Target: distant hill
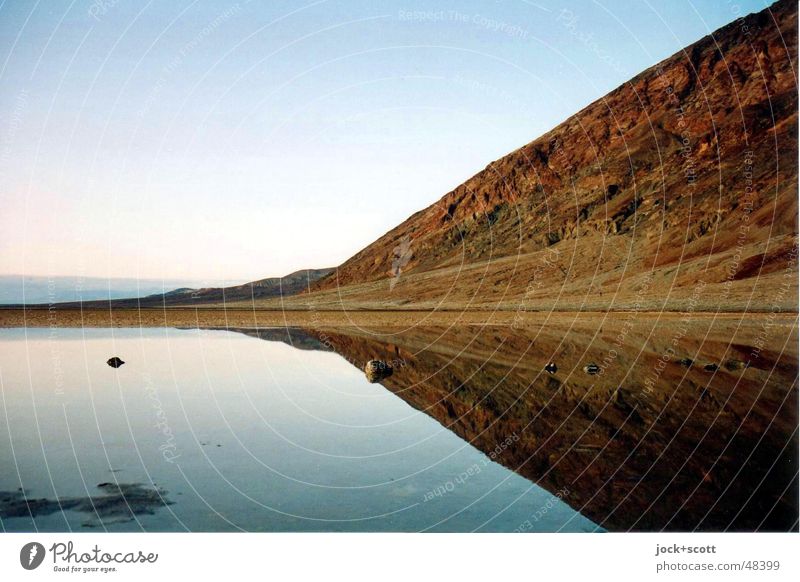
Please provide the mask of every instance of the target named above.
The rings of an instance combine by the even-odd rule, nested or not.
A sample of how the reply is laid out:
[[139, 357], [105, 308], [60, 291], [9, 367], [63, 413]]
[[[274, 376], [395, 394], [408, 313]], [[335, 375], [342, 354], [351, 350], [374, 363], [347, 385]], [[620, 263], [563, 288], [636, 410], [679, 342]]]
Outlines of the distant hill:
[[176, 279], [169, 280], [136, 278], [119, 278], [72, 276], [51, 276], [0, 275], [0, 305], [43, 304], [84, 301], [132, 298], [160, 294], [167, 290], [179, 288], [183, 290], [200, 286], [223, 286], [221, 281], [182, 280]]
[[268, 278], [234, 286], [199, 288], [199, 289], [183, 287], [165, 292], [157, 292], [138, 298], [129, 296], [121, 298], [113, 297], [109, 300], [89, 300], [79, 303], [73, 300], [59, 303], [60, 308], [71, 308], [81, 305], [86, 308], [111, 306], [119, 308], [138, 308], [153, 307], [206, 305], [279, 298], [291, 296], [308, 290], [310, 285], [333, 271], [332, 267], [325, 269], [303, 269], [282, 277]]
[[235, 286], [219, 288], [189, 289], [179, 289], [164, 295], [162, 300], [161, 295], [154, 297], [159, 304], [174, 305], [212, 303], [220, 303], [232, 301], [249, 301], [267, 298], [277, 298], [294, 295], [307, 291], [312, 284], [333, 272], [333, 267], [323, 269], [303, 269], [282, 277], [267, 278]]

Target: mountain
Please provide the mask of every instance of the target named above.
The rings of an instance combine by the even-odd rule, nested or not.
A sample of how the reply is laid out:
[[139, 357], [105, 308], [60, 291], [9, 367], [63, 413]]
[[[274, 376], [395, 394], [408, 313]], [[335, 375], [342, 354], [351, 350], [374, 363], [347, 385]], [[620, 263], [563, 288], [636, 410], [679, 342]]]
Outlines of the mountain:
[[122, 278], [71, 276], [0, 275], [0, 305], [41, 304], [51, 304], [67, 302], [132, 298], [160, 294], [166, 289], [197, 287], [201, 284], [207, 285], [220, 282], [215, 281], [185, 280], [174, 279], [170, 280], [138, 278]]
[[[267, 278], [235, 286], [221, 288], [181, 289], [163, 295], [163, 303], [167, 305], [175, 305], [237, 301], [249, 301], [267, 298], [277, 298], [294, 295], [308, 290], [310, 285], [333, 272], [332, 267], [322, 269], [303, 269], [282, 277]], [[157, 295], [158, 303], [162, 304], [162, 297]]]
[[267, 278], [235, 286], [202, 288], [198, 289], [184, 287], [161, 293], [155, 293], [139, 298], [119, 298], [78, 302], [64, 302], [57, 304], [61, 308], [71, 308], [81, 306], [85, 308], [112, 306], [118, 308], [138, 308], [172, 306], [185, 306], [236, 303], [241, 307], [243, 302], [250, 302], [267, 299], [280, 299], [308, 291], [311, 284], [332, 273], [335, 269], [325, 268], [323, 269], [303, 269], [282, 277]]
[[796, 310], [797, 220], [797, 4], [783, 0], [762, 11], [737, 20], [645, 71], [532, 142], [494, 162], [430, 206], [418, 212], [338, 267], [335, 272], [312, 285], [312, 293], [294, 300], [329, 307], [564, 309], [731, 309]]

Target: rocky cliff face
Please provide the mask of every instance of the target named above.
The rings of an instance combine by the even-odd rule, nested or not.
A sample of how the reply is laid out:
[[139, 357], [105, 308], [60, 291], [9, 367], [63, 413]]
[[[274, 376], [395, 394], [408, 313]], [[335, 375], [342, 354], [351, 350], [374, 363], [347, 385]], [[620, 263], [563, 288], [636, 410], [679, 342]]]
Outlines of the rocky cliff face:
[[[532, 304], [574, 306], [584, 303], [607, 307], [630, 307], [634, 301], [687, 300], [700, 284], [719, 304], [769, 308], [782, 274], [795, 266], [797, 225], [797, 5], [789, 0], [782, 0], [764, 11], [733, 22], [642, 73], [539, 138], [491, 164], [431, 206], [419, 212], [342, 264], [335, 273], [311, 287], [320, 292], [343, 288], [342, 300], [365, 303], [379, 294], [397, 304], [430, 307], [443, 303], [483, 307], [531, 300]], [[796, 291], [780, 297], [784, 307], [796, 304]]]

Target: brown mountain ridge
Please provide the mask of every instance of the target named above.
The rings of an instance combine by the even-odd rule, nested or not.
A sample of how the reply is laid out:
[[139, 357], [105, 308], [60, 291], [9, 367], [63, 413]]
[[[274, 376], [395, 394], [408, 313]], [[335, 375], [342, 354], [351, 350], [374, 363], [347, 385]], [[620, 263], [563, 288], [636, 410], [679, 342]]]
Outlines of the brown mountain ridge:
[[312, 285], [310, 295], [290, 299], [284, 306], [312, 303], [318, 307], [372, 308], [591, 309], [684, 309], [688, 301], [694, 309], [796, 310], [797, 166], [797, 4], [783, 0], [769, 8], [733, 22], [638, 75], [534, 141], [496, 161], [427, 208], [420, 211], [343, 263], [335, 272]]
[[797, 3], [781, 0], [764, 10], [734, 21], [643, 72], [530, 143], [497, 160], [428, 207], [416, 213], [334, 269], [302, 270], [283, 278], [264, 280], [226, 289], [181, 290], [153, 297], [109, 302], [117, 308], [198, 305], [272, 309], [365, 310], [551, 310], [797, 311], [798, 162]]

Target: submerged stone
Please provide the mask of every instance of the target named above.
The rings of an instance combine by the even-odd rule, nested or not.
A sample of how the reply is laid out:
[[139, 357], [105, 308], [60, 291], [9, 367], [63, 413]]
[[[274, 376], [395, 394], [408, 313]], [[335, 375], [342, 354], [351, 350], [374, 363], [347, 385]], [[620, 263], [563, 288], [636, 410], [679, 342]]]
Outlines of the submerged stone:
[[364, 371], [368, 381], [374, 383], [393, 375], [393, 368], [388, 363], [378, 360], [369, 360], [365, 366]]
[[118, 368], [124, 364], [125, 362], [118, 357], [115, 356], [107, 360], [107, 364], [111, 367], [116, 368]]
[[594, 375], [600, 372], [600, 367], [593, 363], [589, 363], [591, 364], [586, 365], [583, 369], [584, 372], [590, 375]]
[[734, 359], [731, 359], [726, 361], [724, 365], [727, 370], [732, 371], [741, 370], [747, 368], [749, 364], [743, 361]]

